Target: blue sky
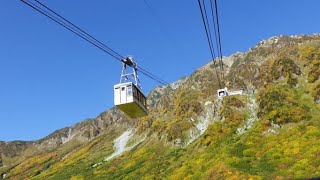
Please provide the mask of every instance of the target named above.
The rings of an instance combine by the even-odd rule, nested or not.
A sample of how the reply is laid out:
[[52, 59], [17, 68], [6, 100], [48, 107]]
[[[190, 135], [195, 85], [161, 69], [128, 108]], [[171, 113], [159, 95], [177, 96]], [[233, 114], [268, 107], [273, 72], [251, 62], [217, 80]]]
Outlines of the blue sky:
[[[0, 140], [33, 140], [41, 138], [58, 129], [69, 126], [88, 118], [94, 118], [100, 113], [113, 106], [113, 85], [119, 82], [121, 64], [108, 55], [69, 32], [25, 5], [18, 0], [1, 0], [0, 5], [0, 98]], [[143, 0], [103, 0], [89, 1], [63, 0], [47, 1], [41, 0], [47, 5], [123, 55], [131, 55], [137, 60], [138, 64], [167, 81], [172, 82], [191, 73], [211, 60], [199, 10], [196, 0], [147, 0], [151, 7], [147, 7]], [[263, 1], [245, 0], [218, 0], [219, 6], [222, 47], [223, 55], [229, 55], [238, 51], [246, 51], [263, 39], [276, 35], [308, 34], [319, 32], [320, 26], [318, 22], [320, 18], [320, 1], [316, 0], [301, 1], [297, 0], [268, 0]], [[145, 94], [159, 84], [140, 75]]]

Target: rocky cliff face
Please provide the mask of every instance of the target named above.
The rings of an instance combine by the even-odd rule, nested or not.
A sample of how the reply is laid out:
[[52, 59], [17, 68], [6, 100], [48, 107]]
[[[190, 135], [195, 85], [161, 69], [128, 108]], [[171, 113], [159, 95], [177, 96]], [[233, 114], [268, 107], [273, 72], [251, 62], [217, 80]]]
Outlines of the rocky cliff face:
[[[170, 179], [193, 178], [197, 179], [228, 178], [284, 179], [297, 178], [307, 178], [320, 176], [319, 162], [320, 142], [320, 35], [278, 36], [262, 41], [245, 53], [238, 52], [231, 56], [223, 58], [224, 72], [219, 68], [218, 63], [210, 62], [189, 76], [169, 85], [158, 87], [148, 94], [149, 116], [138, 119], [130, 119], [115, 108], [102, 113], [96, 118], [86, 120], [73, 126], [59, 130], [40, 140], [32, 142], [0, 142], [0, 153], [5, 166], [0, 167], [0, 171], [7, 172], [7, 178], [56, 179], [84, 178], [109, 179]], [[243, 95], [228, 96], [221, 99], [217, 99], [217, 89], [219, 89], [219, 80], [230, 90], [243, 90]]]
[[16, 141], [12, 141], [14, 142], [0, 142], [0, 151], [3, 156], [9, 157], [13, 157], [21, 155], [21, 152], [25, 150], [31, 145], [32, 145], [32, 142]]
[[4, 165], [2, 159], [2, 157], [0, 157], [0, 167], [2, 167]]

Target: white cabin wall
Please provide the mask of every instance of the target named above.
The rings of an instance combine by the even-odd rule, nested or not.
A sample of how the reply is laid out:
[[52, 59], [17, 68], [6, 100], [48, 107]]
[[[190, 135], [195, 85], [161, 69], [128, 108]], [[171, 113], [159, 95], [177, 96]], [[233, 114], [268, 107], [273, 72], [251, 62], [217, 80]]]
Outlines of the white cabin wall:
[[116, 89], [116, 86], [114, 89], [114, 104], [116, 105], [120, 104], [120, 97], [121, 99], [120, 94], [120, 88]]

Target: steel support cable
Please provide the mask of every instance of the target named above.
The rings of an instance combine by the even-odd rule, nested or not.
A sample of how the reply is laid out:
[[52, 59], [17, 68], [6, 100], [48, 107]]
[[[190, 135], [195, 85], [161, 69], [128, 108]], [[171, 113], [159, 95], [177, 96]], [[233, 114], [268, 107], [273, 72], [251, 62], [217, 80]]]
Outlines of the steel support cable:
[[210, 5], [211, 13], [213, 21], [214, 32], [216, 33], [214, 33], [215, 37], [216, 45], [218, 56], [219, 58], [221, 55], [219, 51], [219, 46], [218, 35], [216, 22], [214, 13], [212, 0], [210, 0]]
[[202, 0], [203, 8], [205, 16], [205, 18], [208, 30], [210, 42], [211, 42], [212, 49], [214, 57], [216, 57], [215, 51], [213, 43], [211, 30], [210, 25], [208, 18], [208, 14], [206, 9], [206, 5], [204, 0]]
[[54, 11], [50, 8], [45, 5], [37, 0], [33, 0], [35, 1], [45, 8], [59, 17], [64, 20], [68, 23], [72, 25], [72, 26], [80, 31], [100, 44], [104, 47], [106, 48], [118, 56], [122, 59], [124, 58], [124, 57], [106, 45], [88, 33], [83, 30], [82, 29], [71, 22]]
[[75, 34], [84, 40], [88, 42], [101, 50], [105, 52], [116, 59], [117, 60], [121, 62], [124, 62], [120, 58], [109, 52], [93, 42], [88, 39], [75, 30], [67, 26], [67, 25], [60, 21], [49, 15], [38, 6], [31, 2], [24, 0], [19, 0], [21, 1], [30, 7], [35, 10], [52, 20], [65, 28], [71, 32]]
[[[75, 25], [61, 16], [59, 15], [49, 8], [43, 5], [43, 4], [36, 0], [34, 0], [45, 7], [45, 8], [58, 16], [69, 23], [70, 24], [74, 26], [72, 27], [68, 26], [66, 23], [53, 16], [43, 9], [37, 5], [27, 0], [19, 0], [24, 3], [41, 14], [52, 20], [78, 36], [84, 40], [88, 42], [113, 57], [117, 60], [123, 63], [125, 63], [122, 56], [114, 51], [110, 48], [94, 38], [90, 35], [84, 31], [79, 28]], [[141, 72], [150, 78], [164, 85], [169, 84], [146, 70], [140, 67], [138, 68], [142, 70]], [[77, 29], [83, 33], [92, 38], [92, 39], [90, 39], [82, 34], [76, 30]], [[106, 48], [116, 54], [113, 54], [105, 49], [103, 48]], [[97, 42], [92, 41], [92, 40], [93, 39]], [[95, 44], [98, 42], [100, 44]], [[76, 29], [73, 29], [73, 28], [77, 28]], [[103, 47], [100, 46], [102, 45]]]
[[138, 70], [142, 73], [150, 78], [151, 78], [156, 81], [163, 85], [165, 85], [169, 84], [169, 83], [159, 78], [148, 71], [139, 66], [138, 65]]
[[[201, 4], [200, 0], [198, 0], [198, 3], [200, 10], [202, 18], [206, 33], [208, 42], [210, 49], [212, 57], [213, 63], [214, 61], [214, 67], [215, 65], [214, 57], [215, 57], [212, 50], [213, 49], [213, 45], [212, 47], [211, 44], [213, 42], [210, 42], [207, 28], [206, 23], [204, 16], [203, 10]], [[219, 86], [220, 90], [222, 88], [220, 78], [216, 68], [215, 69], [216, 74], [218, 81]]]
[[147, 71], [139, 69], [137, 70], [142, 73], [150, 78], [151, 78], [156, 81], [163, 85], [165, 85], [169, 84], [169, 83], [160, 79]]
[[[218, 37], [219, 35], [217, 29], [216, 18], [214, 11], [213, 4], [212, 0], [210, 0], [210, 5], [211, 13], [213, 21], [215, 36], [216, 46], [218, 54], [218, 58], [220, 62], [220, 68], [222, 70], [223, 70], [223, 66], [222, 67], [221, 64], [223, 65], [222, 59], [222, 53], [223, 52], [219, 51], [221, 44], [222, 43], [219, 43]], [[225, 72], [221, 71], [222, 75], [222, 81], [223, 83], [224, 77], [224, 73]], [[222, 83], [220, 83], [220, 87], [221, 85]], [[215, 61], [214, 64], [215, 66]]]
[[165, 83], [158, 80], [154, 78], [148, 74], [144, 72], [140, 71], [141, 73], [148, 77], [152, 79], [160, 84], [165, 86], [169, 84], [170, 83]]
[[217, 0], [214, 0], [215, 4], [215, 11], [217, 22], [218, 35], [219, 47], [220, 55], [221, 63], [222, 71], [224, 71], [223, 67], [222, 58], [222, 53], [221, 42], [220, 27], [219, 20], [218, 9]]
[[207, 39], [209, 46], [212, 58], [214, 61], [215, 56], [213, 52], [212, 46], [213, 47], [211, 44], [209, 36], [207, 27], [206, 22], [205, 20], [203, 11], [202, 6], [200, 0], [198, 0], [198, 2], [202, 18], [203, 23], [205, 28]]

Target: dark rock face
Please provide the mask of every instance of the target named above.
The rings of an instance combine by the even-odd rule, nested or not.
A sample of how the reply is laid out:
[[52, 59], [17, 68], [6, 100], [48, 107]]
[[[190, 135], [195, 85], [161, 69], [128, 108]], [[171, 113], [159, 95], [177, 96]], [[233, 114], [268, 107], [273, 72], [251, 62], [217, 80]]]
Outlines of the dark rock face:
[[[2, 167], [4, 165], [2, 159], [2, 149], [1, 146], [2, 148], [4, 144], [5, 143], [0, 141], [0, 167]], [[1, 177], [1, 176], [0, 175], [0, 177]]]
[[7, 174], [5, 173], [0, 173], [0, 179], [4, 179], [5, 178]]
[[21, 155], [21, 152], [27, 149], [32, 143], [33, 142], [17, 141], [12, 141], [14, 142], [6, 143], [0, 143], [0, 153], [4, 156], [9, 157], [13, 157]]

